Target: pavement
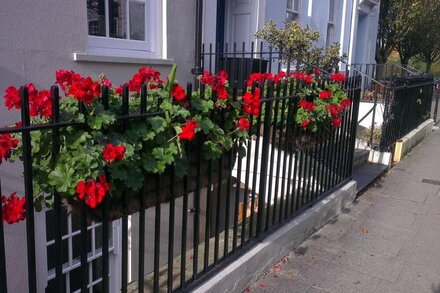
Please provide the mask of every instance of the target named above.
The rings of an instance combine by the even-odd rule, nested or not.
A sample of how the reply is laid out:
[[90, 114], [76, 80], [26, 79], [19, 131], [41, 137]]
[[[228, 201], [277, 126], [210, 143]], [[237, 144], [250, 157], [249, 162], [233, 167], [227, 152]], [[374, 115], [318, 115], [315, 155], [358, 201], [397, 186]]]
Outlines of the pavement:
[[303, 292], [312, 293], [335, 292], [381, 292], [414, 293], [423, 292], [440, 293], [440, 131], [436, 131], [411, 152], [408, 156], [364, 191], [353, 204], [346, 208], [343, 214], [334, 219], [299, 246], [291, 249], [288, 255], [280, 256], [280, 261], [275, 264], [244, 292]]

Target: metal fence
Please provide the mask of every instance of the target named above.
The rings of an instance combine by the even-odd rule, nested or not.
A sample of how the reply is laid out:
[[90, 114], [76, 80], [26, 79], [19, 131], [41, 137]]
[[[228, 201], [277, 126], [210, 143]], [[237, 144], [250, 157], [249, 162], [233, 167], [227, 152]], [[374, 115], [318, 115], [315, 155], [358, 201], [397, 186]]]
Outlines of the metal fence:
[[[90, 233], [90, 222], [86, 205], [82, 201], [79, 212], [71, 215], [79, 225], [78, 234], [80, 238], [77, 259], [78, 278], [67, 286], [63, 228], [65, 224], [62, 219], [65, 211], [60, 194], [54, 193], [54, 209], [49, 215], [50, 223], [48, 227], [53, 235], [54, 273], [46, 288], [46, 292], [64, 292], [70, 288], [78, 288], [77, 292], [131, 292], [188, 291], [207, 279], [229, 262], [235, 259], [285, 222], [305, 210], [351, 178], [352, 166], [360, 93], [359, 79], [349, 78], [345, 86], [353, 107], [344, 114], [341, 128], [322, 130], [315, 134], [306, 134], [294, 122], [299, 96], [293, 93], [302, 86], [293, 80], [278, 86], [269, 83], [261, 96], [261, 115], [251, 121], [250, 137], [245, 146], [247, 153], [245, 157], [240, 157], [236, 148], [215, 161], [204, 161], [201, 156], [201, 140], [187, 150], [196, 170], [183, 178], [182, 189], [174, 188], [176, 181], [173, 168], [169, 168], [167, 175], [153, 175], [154, 195], [123, 194], [119, 204], [123, 208], [121, 219], [117, 219], [121, 227], [120, 241], [121, 251], [120, 262], [115, 262], [115, 268], [110, 268], [109, 251], [117, 244], [110, 242], [112, 219], [110, 214], [115, 202], [107, 197], [97, 209], [102, 213], [102, 220], [93, 220], [94, 227], [99, 224], [100, 233]], [[58, 102], [58, 87], [52, 87], [53, 115], [50, 123], [41, 125], [31, 125], [29, 118], [29, 100], [26, 88], [21, 87], [22, 118], [23, 126], [16, 128], [2, 128], [0, 133], [21, 133], [23, 146], [24, 182], [26, 198], [26, 224], [27, 266], [29, 292], [37, 292], [41, 282], [48, 282], [37, 278], [37, 271], [45, 269], [36, 266], [36, 242], [33, 199], [32, 149], [31, 132], [48, 131], [53, 133], [52, 152], [55, 160], [58, 153], [59, 129], [65, 127], [85, 127], [82, 123], [65, 121], [60, 114]], [[145, 88], [140, 97], [140, 107], [137, 113], [128, 113], [129, 103], [128, 90], [123, 91], [121, 114], [118, 120], [122, 128], [131, 122], [162, 114], [158, 112], [147, 112]], [[0, 292], [8, 292], [6, 276], [7, 269], [14, 264], [7, 263], [5, 257], [3, 222], [0, 226]], [[232, 92], [235, 97], [240, 94], [244, 80], [237, 76], [232, 84]], [[100, 252], [90, 265], [91, 240], [100, 244]], [[140, 208], [131, 215], [127, 208], [127, 201], [136, 201]], [[222, 68], [221, 64], [230, 64], [218, 56], [217, 63], [210, 66], [211, 71]], [[120, 288], [112, 288], [109, 281], [110, 277], [120, 279]], [[266, 64], [266, 70], [271, 71], [272, 58], [265, 60], [260, 59], [257, 64]], [[105, 108], [108, 104], [108, 90], [102, 90], [102, 102]], [[130, 255], [137, 260], [137, 266], [129, 272], [132, 267], [128, 262]], [[243, 58], [240, 66], [254, 70], [252, 61], [246, 66]], [[231, 66], [232, 77], [238, 68]], [[168, 189], [165, 201], [161, 195]], [[187, 91], [191, 92], [192, 85], [188, 84]], [[246, 69], [239, 74], [249, 74]]]
[[[371, 125], [368, 131], [369, 138], [366, 139], [369, 147], [375, 149], [382, 151], [390, 151], [395, 142], [420, 125], [421, 123], [430, 118], [432, 105], [434, 81], [433, 76], [419, 72], [410, 67], [406, 67], [396, 64], [354, 64], [348, 66], [352, 75], [358, 76], [361, 80], [361, 96], [360, 101], [365, 104], [371, 102], [371, 109], [359, 119], [358, 124], [371, 115]], [[382, 125], [377, 125], [378, 120], [382, 121]], [[361, 139], [365, 139], [364, 135], [360, 134]], [[378, 113], [380, 109], [384, 113]]]

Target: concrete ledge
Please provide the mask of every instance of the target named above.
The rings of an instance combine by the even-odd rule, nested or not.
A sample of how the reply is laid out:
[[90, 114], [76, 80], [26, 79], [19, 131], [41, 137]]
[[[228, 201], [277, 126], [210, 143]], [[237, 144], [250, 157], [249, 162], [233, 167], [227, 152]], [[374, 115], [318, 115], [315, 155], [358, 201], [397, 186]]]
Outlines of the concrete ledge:
[[433, 129], [434, 123], [433, 119], [429, 119], [421, 124], [415, 129], [409, 133], [396, 143], [393, 160], [394, 162], [398, 162], [404, 157], [416, 146], [422, 141], [431, 133]]
[[143, 64], [154, 65], [158, 65], [171, 66], [174, 64], [174, 60], [170, 59], [160, 59], [148, 58], [126, 57], [119, 57], [113, 56], [99, 55], [79, 53], [73, 53], [73, 61], [86, 62], [111, 63], [117, 63], [136, 64], [145, 65]]
[[382, 152], [374, 150], [370, 150], [369, 156], [368, 158], [368, 162], [376, 164], [384, 165], [389, 167], [391, 166], [391, 162], [392, 154], [389, 152]]
[[214, 293], [221, 292], [241, 292], [250, 284], [254, 281], [272, 265], [288, 252], [292, 246], [298, 246], [312, 234], [325, 225], [330, 220], [342, 212], [342, 210], [355, 199], [356, 193], [356, 181], [351, 181], [334, 192], [279, 229], [254, 247], [238, 259], [226, 267], [216, 275], [200, 286], [193, 291], [200, 293], [210, 292]]

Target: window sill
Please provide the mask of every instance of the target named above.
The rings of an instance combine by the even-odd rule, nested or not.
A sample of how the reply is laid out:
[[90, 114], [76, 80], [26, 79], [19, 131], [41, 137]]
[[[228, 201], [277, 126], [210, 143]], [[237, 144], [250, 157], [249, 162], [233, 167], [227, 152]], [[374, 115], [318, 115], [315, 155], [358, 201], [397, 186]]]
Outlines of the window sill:
[[116, 56], [98, 55], [93, 54], [77, 53], [73, 53], [73, 60], [77, 62], [87, 62], [110, 63], [114, 63], [137, 64], [160, 65], [174, 65], [174, 59], [167, 59], [145, 58], [134, 57]]

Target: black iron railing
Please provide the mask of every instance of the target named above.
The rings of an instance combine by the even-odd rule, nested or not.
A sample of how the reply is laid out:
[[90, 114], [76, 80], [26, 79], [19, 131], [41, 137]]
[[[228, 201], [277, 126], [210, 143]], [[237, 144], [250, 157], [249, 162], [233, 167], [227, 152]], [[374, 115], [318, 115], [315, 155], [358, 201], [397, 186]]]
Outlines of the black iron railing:
[[347, 66], [353, 75], [357, 75], [361, 80], [361, 101], [363, 107], [370, 107], [369, 111], [361, 117], [358, 123], [362, 123], [366, 118], [371, 119], [370, 128], [365, 130], [369, 132], [367, 139], [364, 134], [358, 134], [363, 140], [366, 139], [369, 147], [383, 152], [391, 150], [393, 145], [397, 141], [431, 117], [431, 110], [432, 104], [434, 83], [433, 76], [419, 72], [410, 67], [406, 67], [396, 64], [354, 64]]
[[[123, 292], [166, 291], [188, 291], [207, 279], [229, 262], [237, 258], [260, 240], [290, 219], [296, 216], [343, 184], [347, 183], [351, 177], [360, 94], [360, 82], [358, 78], [348, 78], [344, 86], [353, 105], [343, 116], [341, 127], [336, 129], [321, 129], [315, 134], [304, 132], [294, 121], [300, 97], [294, 93], [303, 85], [292, 79], [277, 86], [270, 82], [261, 87], [261, 116], [251, 118], [250, 138], [245, 145], [239, 145], [216, 161], [203, 161], [201, 155], [201, 141], [186, 151], [194, 164], [196, 172], [183, 178], [183, 190], [174, 190], [175, 175], [173, 166], [169, 171], [169, 178], [155, 174], [155, 194], [152, 205], [146, 203], [145, 189], [138, 195], [124, 193], [120, 201], [123, 211], [121, 221], [121, 260], [111, 271], [109, 259], [110, 233], [112, 203], [107, 196], [98, 208], [102, 213], [100, 242], [102, 255], [94, 261], [99, 263], [98, 277], [90, 279], [89, 249], [90, 235], [88, 231], [89, 220], [85, 203], [81, 201], [80, 212], [71, 214], [80, 224], [79, 232], [81, 237], [79, 250], [80, 276], [77, 282], [82, 293], [96, 286], [103, 292], [119, 291]], [[31, 132], [51, 131], [53, 135], [52, 152], [55, 161], [59, 150], [59, 129], [65, 127], [84, 127], [83, 123], [67, 122], [60, 116], [58, 88], [52, 86], [53, 114], [50, 123], [42, 125], [31, 125], [29, 118], [29, 100], [26, 88], [21, 87], [22, 127], [0, 129], [0, 133], [21, 133], [23, 138], [24, 181], [27, 207], [26, 216], [27, 269], [29, 292], [36, 292], [39, 283], [48, 281], [37, 279], [36, 254], [34, 210], [33, 201], [32, 147]], [[235, 59], [228, 63], [227, 58], [212, 54], [216, 61], [204, 57], [204, 68], [213, 72], [230, 68], [232, 93], [235, 98], [240, 94], [246, 82], [243, 77], [253, 71], [281, 70], [283, 65], [288, 73], [291, 69], [290, 62], [283, 63], [270, 52], [266, 53], [269, 59], [263, 59], [263, 53], [250, 53], [250, 63], [244, 62], [244, 53], [238, 53], [235, 49], [233, 55], [241, 55], [241, 61]], [[64, 269], [63, 231], [60, 220], [65, 212], [60, 195], [54, 192], [53, 217], [47, 229], [53, 229], [55, 250], [54, 279], [50, 280], [46, 291], [64, 292], [66, 288]], [[122, 126], [162, 113], [147, 111], [145, 86], [140, 95], [140, 106], [137, 113], [128, 113], [129, 105], [128, 89], [124, 88], [122, 100], [122, 114], [118, 119]], [[5, 255], [3, 223], [0, 227], [0, 292], [8, 292], [6, 277], [7, 267], [14, 265], [6, 262]], [[129, 252], [138, 260], [137, 272], [129, 276]], [[139, 203], [139, 210], [130, 215], [126, 203], [134, 198]], [[120, 288], [110, 288], [109, 271], [117, 272], [110, 277], [120, 279]], [[169, 184], [169, 195], [165, 202], [161, 196], [166, 178]], [[103, 106], [108, 108], [108, 89], [104, 87], [101, 96]], [[137, 235], [137, 251], [129, 251], [129, 243], [133, 245], [133, 235]], [[129, 218], [138, 220], [137, 229], [132, 226], [129, 232]], [[239, 147], [246, 148], [246, 156], [240, 157]], [[191, 96], [192, 85], [188, 84], [188, 96]], [[145, 232], [149, 226], [155, 231], [150, 234]], [[260, 58], [255, 62], [254, 54], [259, 54]], [[153, 239], [150, 249], [148, 239]], [[300, 68], [299, 61], [294, 67]], [[327, 82], [324, 77], [320, 82]]]

